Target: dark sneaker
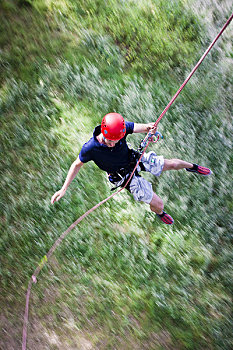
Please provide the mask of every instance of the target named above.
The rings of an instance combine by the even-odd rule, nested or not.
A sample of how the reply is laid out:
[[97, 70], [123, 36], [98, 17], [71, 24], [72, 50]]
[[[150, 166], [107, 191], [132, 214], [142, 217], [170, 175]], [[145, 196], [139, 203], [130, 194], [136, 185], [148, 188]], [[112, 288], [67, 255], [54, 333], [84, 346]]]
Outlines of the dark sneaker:
[[162, 214], [156, 214], [160, 220], [164, 222], [166, 224], [170, 225], [174, 223], [174, 221], [172, 217], [164, 211], [163, 212]]
[[187, 171], [190, 172], [196, 173], [201, 175], [206, 176], [211, 175], [211, 173], [212, 173], [210, 169], [196, 164], [193, 164], [193, 168], [186, 168]]

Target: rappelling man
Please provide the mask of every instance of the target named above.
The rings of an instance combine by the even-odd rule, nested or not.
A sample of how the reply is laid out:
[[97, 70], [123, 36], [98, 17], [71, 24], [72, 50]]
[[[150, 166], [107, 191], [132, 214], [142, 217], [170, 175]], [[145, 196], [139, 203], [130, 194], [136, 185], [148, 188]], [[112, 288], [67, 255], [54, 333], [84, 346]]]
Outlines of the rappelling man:
[[[127, 121], [118, 113], [109, 113], [102, 118], [102, 123], [95, 128], [93, 133], [93, 137], [86, 143], [82, 147], [78, 157], [73, 163], [69, 170], [65, 181], [61, 189], [54, 194], [51, 199], [52, 204], [56, 201], [60, 200], [65, 194], [68, 187], [79, 171], [82, 166], [89, 161], [93, 161], [99, 168], [107, 173], [109, 181], [117, 187], [125, 185], [140, 156], [140, 153], [129, 148], [126, 141], [127, 135], [135, 133], [148, 133], [155, 134], [156, 130], [154, 123], [141, 124]], [[152, 212], [156, 214], [160, 220], [169, 225], [173, 224], [174, 220], [169, 214], [164, 211], [164, 204], [162, 199], [153, 191], [152, 184], [141, 176], [141, 171], [146, 171], [156, 176], [160, 176], [163, 171], [186, 169], [186, 171], [206, 176], [211, 174], [211, 170], [202, 166], [178, 159], [166, 159], [162, 156], [158, 156], [154, 151], [143, 154], [140, 162], [132, 178], [126, 187], [136, 201], [148, 203]]]

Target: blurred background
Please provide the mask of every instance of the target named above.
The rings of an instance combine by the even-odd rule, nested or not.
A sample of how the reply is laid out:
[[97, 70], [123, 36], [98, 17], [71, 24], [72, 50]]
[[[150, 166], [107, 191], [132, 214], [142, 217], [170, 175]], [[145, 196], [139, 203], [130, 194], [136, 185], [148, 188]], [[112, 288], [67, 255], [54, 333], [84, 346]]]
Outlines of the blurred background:
[[[174, 0], [170, 1], [156, 0], [55, 0], [0, 0], [0, 126], [1, 167], [0, 222], [1, 286], [0, 307], [0, 348], [6, 350], [20, 350], [27, 285], [33, 272], [59, 235], [87, 210], [111, 193], [105, 175], [93, 163], [87, 164], [80, 172], [61, 201], [52, 206], [49, 201], [54, 192], [61, 188], [71, 163], [76, 159], [82, 146], [92, 135], [93, 129], [108, 112], [114, 111], [122, 114], [126, 120], [143, 123], [155, 121], [231, 14], [233, 9], [232, 2], [227, 0]], [[209, 167], [214, 171], [211, 177], [199, 177], [184, 171], [165, 173], [158, 179], [145, 175], [153, 184], [154, 190], [165, 202], [165, 208], [175, 220], [175, 225], [168, 227], [159, 222], [146, 204], [136, 203], [125, 190], [98, 209], [73, 230], [58, 248], [41, 272], [31, 294], [28, 333], [28, 350], [57, 349], [95, 350], [232, 349], [232, 211], [232, 27], [231, 23], [160, 123], [159, 130], [164, 136], [164, 140], [149, 148], [167, 158], [180, 158]], [[127, 138], [133, 147], [137, 147], [142, 135], [132, 135]]]

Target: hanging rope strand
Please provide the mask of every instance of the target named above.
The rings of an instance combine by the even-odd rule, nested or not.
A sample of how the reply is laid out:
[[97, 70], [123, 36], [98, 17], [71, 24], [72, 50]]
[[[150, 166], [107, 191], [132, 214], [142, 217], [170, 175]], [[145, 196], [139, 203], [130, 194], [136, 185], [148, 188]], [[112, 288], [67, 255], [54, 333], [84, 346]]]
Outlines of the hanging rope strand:
[[[38, 265], [29, 281], [26, 296], [26, 303], [25, 308], [23, 329], [22, 344], [22, 350], [26, 350], [27, 334], [28, 319], [29, 307], [30, 295], [33, 282], [36, 283], [36, 278], [46, 262], [48, 261], [55, 250], [61, 243], [70, 231], [86, 217], [92, 212], [100, 206], [112, 198], [124, 189], [128, 184], [132, 178], [142, 158], [142, 157], [150, 143], [152, 142], [150, 137], [148, 137], [149, 132], [144, 140], [147, 140], [145, 146], [141, 155], [139, 159], [125, 185], [119, 190], [100, 202], [90, 209], [80, 217], [65, 231], [62, 234], [56, 241], [45, 256], [42, 259], [39, 265]], [[157, 120], [154, 125], [156, 127], [179, 94], [204, 59], [215, 43], [229, 24], [233, 18], [233, 14], [232, 14], [220, 32], [208, 48], [191, 72], [169, 103], [161, 114]]]
[[230, 23], [233, 17], [233, 14], [232, 14], [227, 21], [219, 33], [213, 41], [209, 46], [205, 52], [196, 65], [185, 80], [181, 86], [163, 111], [159, 117], [156, 121], [154, 125], [157, 126], [165, 114], [173, 103], [184, 87], [190, 79], [194, 73], [200, 65], [211, 49], [222, 34], [226, 28]]

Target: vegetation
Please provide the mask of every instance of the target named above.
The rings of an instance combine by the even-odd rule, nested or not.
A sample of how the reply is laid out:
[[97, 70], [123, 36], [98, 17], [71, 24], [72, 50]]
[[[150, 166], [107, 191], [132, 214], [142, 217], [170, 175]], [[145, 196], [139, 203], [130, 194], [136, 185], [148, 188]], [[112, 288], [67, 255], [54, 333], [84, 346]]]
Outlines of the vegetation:
[[[0, 212], [1, 224], [0, 248], [1, 256], [1, 347], [5, 349], [20, 349], [26, 288], [32, 273], [54, 242], [66, 228], [87, 210], [110, 194], [105, 175], [93, 164], [88, 164], [80, 172], [61, 201], [51, 207], [50, 200], [53, 193], [61, 187], [70, 165], [77, 156], [82, 145], [91, 137], [93, 129], [107, 112], [116, 111], [135, 122], [154, 121], [167, 104], [212, 39], [201, 13], [195, 14], [189, 1], [176, 0], [168, 2], [160, 0], [138, 1], [94, 0], [6, 1], [0, 2], [0, 79], [1, 147], [2, 151]], [[42, 270], [32, 290], [28, 333], [28, 349], [216, 349], [232, 349], [231, 318], [232, 280], [231, 276], [232, 202], [230, 194], [232, 157], [231, 146], [232, 125], [230, 121], [232, 88], [232, 77], [229, 32], [228, 28], [219, 43], [212, 51], [159, 125], [165, 140], [154, 146], [158, 154], [197, 162], [213, 169], [212, 177], [202, 178], [183, 171], [164, 173], [159, 180], [144, 174], [152, 182], [156, 192], [165, 200], [167, 210], [176, 219], [173, 228], [162, 225], [146, 206], [136, 202], [124, 191], [94, 212], [71, 232]], [[217, 32], [231, 12], [226, 2], [224, 11], [212, 3], [214, 16], [211, 25]], [[127, 138], [133, 147], [137, 147], [141, 135]]]

